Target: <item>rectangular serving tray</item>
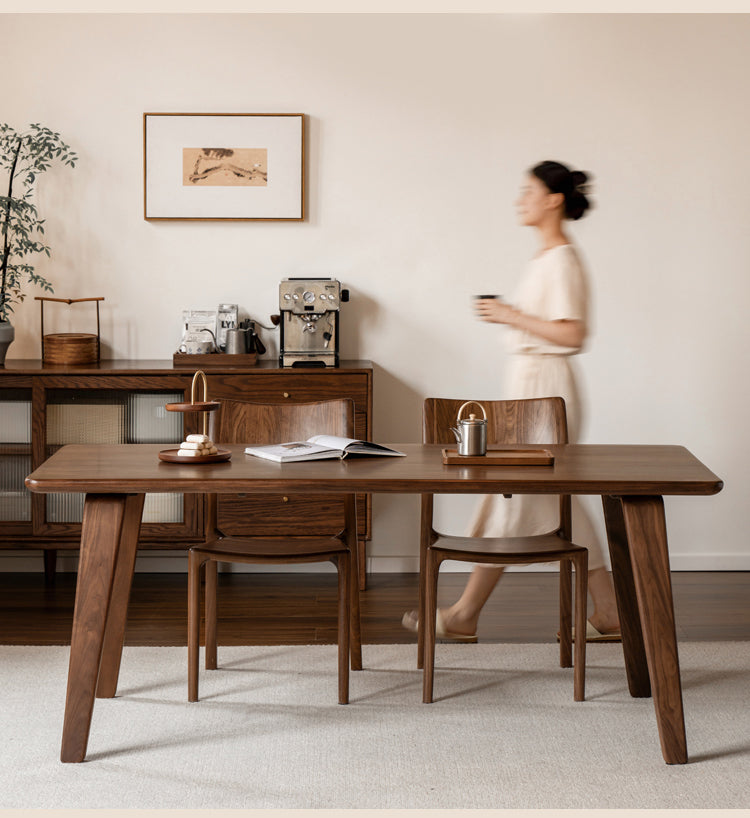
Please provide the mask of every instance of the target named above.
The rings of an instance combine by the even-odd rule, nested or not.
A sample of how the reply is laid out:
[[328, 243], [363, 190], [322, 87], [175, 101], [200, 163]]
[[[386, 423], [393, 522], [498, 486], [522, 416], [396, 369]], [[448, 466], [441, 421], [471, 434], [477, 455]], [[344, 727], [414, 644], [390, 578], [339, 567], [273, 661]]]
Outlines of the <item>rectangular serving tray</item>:
[[554, 465], [554, 455], [547, 449], [518, 449], [505, 447], [507, 448], [488, 449], [486, 455], [480, 456], [467, 456], [459, 455], [456, 449], [442, 449], [443, 463], [447, 465], [481, 465], [485, 466]]

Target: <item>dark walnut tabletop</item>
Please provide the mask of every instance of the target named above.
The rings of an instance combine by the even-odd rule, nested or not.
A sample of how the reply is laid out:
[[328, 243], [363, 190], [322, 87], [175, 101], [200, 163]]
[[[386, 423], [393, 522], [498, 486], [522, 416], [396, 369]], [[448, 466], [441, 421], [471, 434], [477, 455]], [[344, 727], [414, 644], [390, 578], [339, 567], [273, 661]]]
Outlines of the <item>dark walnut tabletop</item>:
[[401, 444], [386, 444], [405, 453], [405, 457], [358, 457], [279, 464], [244, 454], [244, 446], [226, 446], [233, 452], [230, 462], [199, 465], [165, 463], [157, 458], [165, 444], [69, 445], [60, 449], [26, 478], [26, 486], [33, 492], [143, 493], [148, 492], [213, 493], [269, 492], [314, 493], [546, 493], [623, 495], [711, 495], [720, 491], [724, 483], [684, 447], [665, 445], [592, 445], [586, 444], [545, 446], [556, 457], [552, 466], [521, 466], [443, 465], [441, 445]]

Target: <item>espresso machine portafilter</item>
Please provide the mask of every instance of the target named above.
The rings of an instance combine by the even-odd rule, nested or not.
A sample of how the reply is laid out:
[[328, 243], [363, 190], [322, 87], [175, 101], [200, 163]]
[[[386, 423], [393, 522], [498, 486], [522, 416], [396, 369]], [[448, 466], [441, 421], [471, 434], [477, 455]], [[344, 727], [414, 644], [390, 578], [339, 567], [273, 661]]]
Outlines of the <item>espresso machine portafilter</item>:
[[349, 301], [349, 291], [341, 288], [340, 281], [328, 278], [286, 278], [281, 281], [279, 289], [280, 327], [280, 366], [285, 367], [336, 367], [339, 363], [339, 317], [340, 303]]

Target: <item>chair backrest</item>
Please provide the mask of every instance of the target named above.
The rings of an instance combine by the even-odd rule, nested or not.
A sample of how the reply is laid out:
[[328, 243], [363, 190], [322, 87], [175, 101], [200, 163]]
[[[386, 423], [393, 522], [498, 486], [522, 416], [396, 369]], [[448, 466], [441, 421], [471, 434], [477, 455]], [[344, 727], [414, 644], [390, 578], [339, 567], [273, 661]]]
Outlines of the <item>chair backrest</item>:
[[[487, 440], [488, 444], [502, 445], [525, 444], [549, 444], [568, 443], [565, 403], [562, 397], [546, 397], [537, 399], [480, 401], [486, 412], [488, 421]], [[455, 427], [458, 410], [465, 401], [457, 399], [428, 398], [424, 400], [423, 423], [423, 443], [455, 444], [455, 438], [449, 427]], [[474, 405], [466, 408], [481, 417], [480, 410]], [[464, 417], [469, 415], [465, 410]]]
[[307, 439], [318, 434], [327, 434], [353, 438], [354, 430], [354, 404], [350, 398], [306, 403], [275, 403], [271, 404], [222, 400], [214, 428], [213, 437], [217, 443], [273, 444]]
[[[487, 443], [497, 445], [531, 444], [538, 445], [567, 443], [568, 439], [565, 403], [563, 397], [547, 397], [535, 399], [480, 401], [486, 412], [488, 421]], [[457, 414], [465, 400], [455, 399], [429, 398], [424, 400], [423, 419], [423, 443], [457, 444], [450, 427], [456, 426]], [[571, 503], [569, 495], [560, 495], [559, 531], [567, 540], [571, 539]], [[479, 407], [470, 406], [468, 410], [480, 415]]]

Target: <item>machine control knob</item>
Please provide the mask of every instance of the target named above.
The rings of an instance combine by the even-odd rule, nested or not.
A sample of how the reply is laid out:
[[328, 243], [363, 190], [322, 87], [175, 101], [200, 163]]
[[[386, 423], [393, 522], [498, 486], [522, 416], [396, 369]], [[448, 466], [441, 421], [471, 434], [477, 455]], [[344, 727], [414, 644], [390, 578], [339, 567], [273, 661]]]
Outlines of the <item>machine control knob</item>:
[[342, 289], [341, 292], [340, 296], [340, 300], [343, 302], [349, 302], [349, 290], [347, 289]]

